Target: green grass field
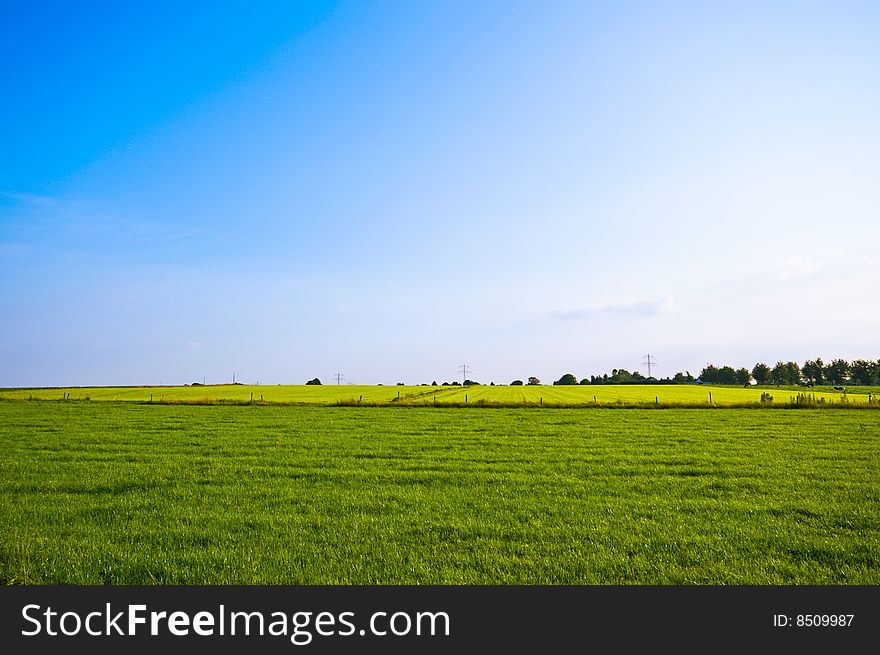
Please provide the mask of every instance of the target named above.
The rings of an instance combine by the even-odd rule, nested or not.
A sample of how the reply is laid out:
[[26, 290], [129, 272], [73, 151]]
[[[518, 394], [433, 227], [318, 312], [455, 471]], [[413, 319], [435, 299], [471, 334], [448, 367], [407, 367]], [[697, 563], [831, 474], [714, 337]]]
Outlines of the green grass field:
[[658, 411], [415, 408], [151, 405], [134, 403], [1, 402], [0, 407], [0, 580], [6, 583], [47, 584], [250, 584], [513, 584], [880, 584], [880, 413], [674, 409]]
[[[665, 385], [473, 386], [431, 387], [427, 386], [271, 385], [254, 386], [240, 385], [214, 385], [208, 386], [138, 387], [89, 387], [38, 389], [0, 389], [0, 399], [59, 400], [66, 397], [72, 400], [160, 402], [245, 402], [288, 403], [322, 405], [361, 402], [365, 404], [483, 404], [608, 405], [636, 406], [657, 403], [661, 405], [709, 405], [710, 399], [715, 406], [760, 405], [761, 394], [767, 392], [773, 396], [773, 406], [784, 406], [794, 401], [804, 389], [717, 387], [705, 385]], [[844, 393], [825, 387], [809, 393], [828, 404], [866, 405], [870, 400], [880, 408], [880, 402], [876, 388], [854, 388]]]

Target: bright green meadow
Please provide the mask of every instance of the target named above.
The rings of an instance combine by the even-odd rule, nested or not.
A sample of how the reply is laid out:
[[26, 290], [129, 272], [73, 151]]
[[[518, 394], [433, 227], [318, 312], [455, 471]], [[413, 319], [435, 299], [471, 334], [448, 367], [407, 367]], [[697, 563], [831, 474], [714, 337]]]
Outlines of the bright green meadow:
[[170, 405], [111, 402], [8, 402], [0, 402], [0, 580], [9, 584], [613, 584], [880, 584], [880, 411], [757, 411], [749, 409], [601, 409], [469, 408]]

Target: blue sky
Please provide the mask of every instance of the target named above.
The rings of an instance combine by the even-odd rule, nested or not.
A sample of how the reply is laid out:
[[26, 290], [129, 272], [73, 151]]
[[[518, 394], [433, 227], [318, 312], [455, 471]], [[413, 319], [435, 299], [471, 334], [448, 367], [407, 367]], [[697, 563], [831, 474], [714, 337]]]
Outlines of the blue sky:
[[465, 362], [479, 381], [500, 383], [534, 374], [548, 382], [568, 371], [580, 377], [617, 368], [637, 369], [650, 351], [664, 376], [714, 363], [740, 366], [780, 359], [880, 357], [880, 250], [880, 11], [875, 3], [498, 3], [324, 2], [2, 3], [0, 13], [0, 386], [185, 383], [197, 380], [296, 383], [342, 371], [353, 384], [452, 380]]

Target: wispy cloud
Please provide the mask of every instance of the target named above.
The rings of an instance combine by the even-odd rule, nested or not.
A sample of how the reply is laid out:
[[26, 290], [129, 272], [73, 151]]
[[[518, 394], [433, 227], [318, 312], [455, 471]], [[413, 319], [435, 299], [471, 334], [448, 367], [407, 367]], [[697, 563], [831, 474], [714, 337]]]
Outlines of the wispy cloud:
[[662, 315], [668, 312], [674, 304], [674, 298], [666, 298], [659, 300], [630, 300], [600, 305], [594, 305], [579, 307], [564, 307], [549, 313], [554, 318], [573, 320], [584, 319], [606, 315], [640, 317], [650, 317]]
[[809, 262], [799, 256], [794, 256], [785, 261], [779, 271], [779, 278], [783, 280], [790, 280], [805, 277], [817, 271], [820, 266], [819, 262]]

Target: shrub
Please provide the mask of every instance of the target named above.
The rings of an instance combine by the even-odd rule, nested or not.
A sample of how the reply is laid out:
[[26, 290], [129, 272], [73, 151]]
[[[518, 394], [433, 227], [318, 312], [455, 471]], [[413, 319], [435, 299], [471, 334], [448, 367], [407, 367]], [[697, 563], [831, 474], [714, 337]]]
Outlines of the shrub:
[[317, 378], [315, 378], [310, 380], [305, 383], [307, 385], [322, 385], [321, 381]]

